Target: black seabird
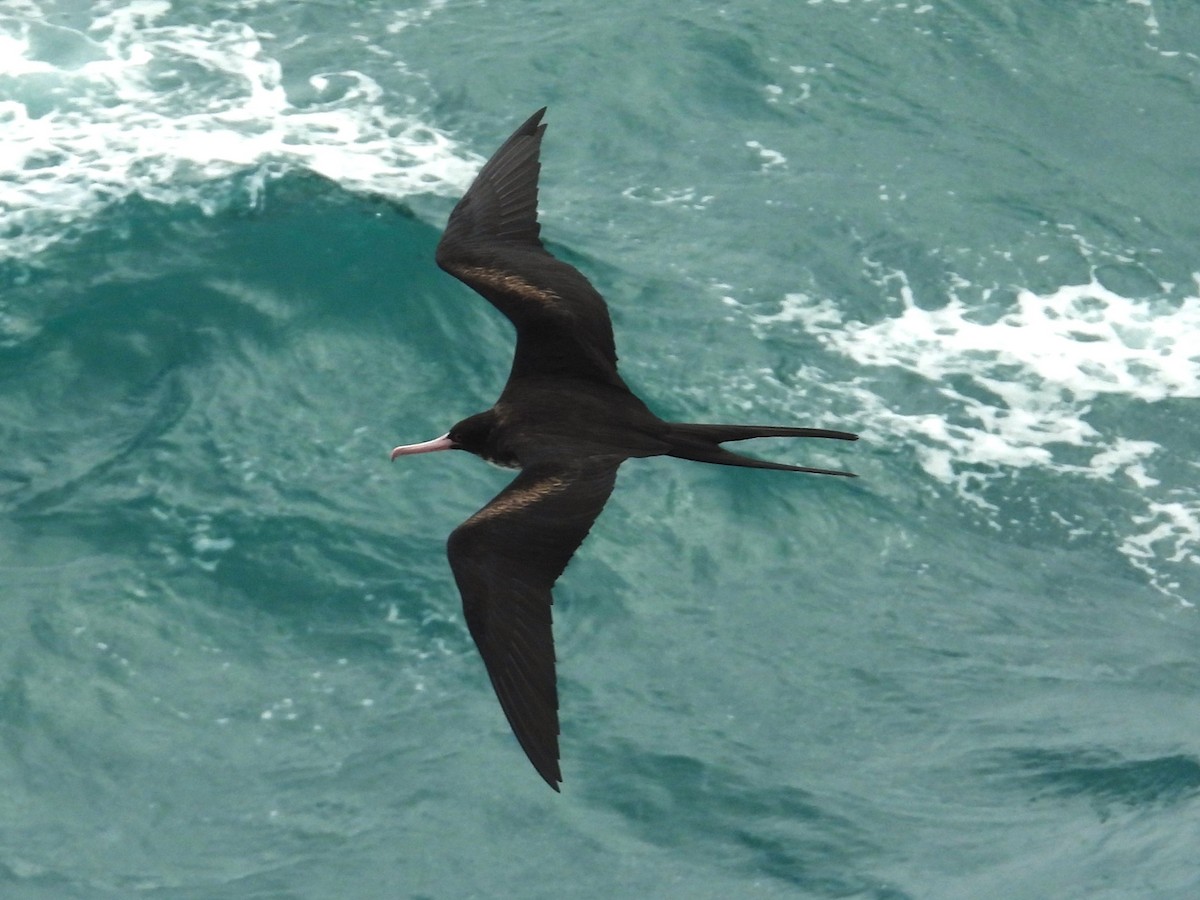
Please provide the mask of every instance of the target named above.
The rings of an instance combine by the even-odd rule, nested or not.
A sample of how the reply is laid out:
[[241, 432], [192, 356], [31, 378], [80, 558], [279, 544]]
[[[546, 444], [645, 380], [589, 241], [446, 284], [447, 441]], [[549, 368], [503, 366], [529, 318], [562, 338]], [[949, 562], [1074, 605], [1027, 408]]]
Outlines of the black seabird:
[[613, 331], [605, 301], [579, 271], [548, 253], [538, 236], [537, 199], [544, 107], [522, 124], [483, 167], [452, 213], [435, 254], [439, 266], [478, 292], [510, 320], [516, 331], [516, 348], [509, 379], [493, 408], [464, 419], [438, 439], [394, 448], [390, 457], [444, 450], [465, 450], [496, 464], [521, 470], [513, 482], [449, 535], [447, 555], [462, 597], [465, 618], [511, 728], [535, 769], [554, 790], [560, 790], [558, 705], [550, 591], [609, 498], [620, 463], [631, 457], [667, 456], [718, 464], [846, 476], [852, 473], [769, 462], [736, 454], [720, 446], [723, 442], [762, 437], [807, 437], [857, 440], [856, 434], [816, 428], [677, 423], [661, 420], [631, 391], [618, 373]]

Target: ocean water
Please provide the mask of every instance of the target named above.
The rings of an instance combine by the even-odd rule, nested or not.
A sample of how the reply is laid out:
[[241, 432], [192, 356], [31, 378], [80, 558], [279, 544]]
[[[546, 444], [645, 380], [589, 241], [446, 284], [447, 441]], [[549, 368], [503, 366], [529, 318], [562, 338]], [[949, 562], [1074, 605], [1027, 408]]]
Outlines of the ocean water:
[[[1200, 896], [1200, 166], [1200, 6], [1185, 1], [771, 0], [755, 4], [460, 0], [332, 3], [2, 0], [0, 29], [0, 897], [25, 898], [1188, 898]], [[392, 445], [429, 438], [492, 402], [507, 374], [512, 332], [490, 306], [434, 266], [432, 253], [452, 203], [512, 127], [548, 104], [541, 196], [543, 236], [610, 299], [624, 376], [665, 418], [829, 426], [862, 432], [858, 444], [759, 441], [752, 451], [772, 459], [855, 470], [855, 482], [655, 459], [625, 464], [612, 500], [555, 591], [565, 789], [554, 795], [529, 767], [507, 728], [462, 620], [443, 540], [509, 478], [463, 453], [387, 462]]]

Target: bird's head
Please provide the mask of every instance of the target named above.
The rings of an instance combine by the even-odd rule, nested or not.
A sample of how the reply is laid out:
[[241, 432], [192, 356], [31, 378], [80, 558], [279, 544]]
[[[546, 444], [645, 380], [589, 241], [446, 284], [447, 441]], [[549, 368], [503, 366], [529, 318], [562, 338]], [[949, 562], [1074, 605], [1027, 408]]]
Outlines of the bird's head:
[[517, 461], [498, 447], [496, 431], [497, 417], [493, 409], [471, 416], [457, 423], [443, 436], [419, 443], [399, 446], [392, 450], [391, 457], [393, 461], [400, 456], [444, 450], [465, 450], [500, 466], [513, 467], [517, 465]]

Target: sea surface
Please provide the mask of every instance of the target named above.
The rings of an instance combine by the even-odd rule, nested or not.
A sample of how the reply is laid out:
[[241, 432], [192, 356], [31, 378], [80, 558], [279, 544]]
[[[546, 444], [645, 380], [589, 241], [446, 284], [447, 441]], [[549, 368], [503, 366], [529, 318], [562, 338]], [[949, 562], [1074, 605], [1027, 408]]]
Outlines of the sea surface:
[[[424, 898], [1198, 898], [1200, 878], [1200, 5], [1190, 0], [761, 0], [757, 3], [568, 1], [0, 0], [0, 897], [18, 900]], [[661, 416], [678, 420], [826, 426], [862, 432], [859, 443], [763, 440], [746, 449], [767, 459], [854, 470], [855, 481], [653, 459], [626, 463], [612, 500], [556, 589], [564, 790], [553, 794], [527, 763], [504, 720], [464, 624], [443, 541], [511, 477], [464, 453], [387, 460], [392, 445], [431, 438], [494, 400], [508, 372], [510, 325], [432, 261], [445, 218], [481, 163], [518, 123], [547, 104], [541, 195], [542, 236], [610, 300], [624, 376]]]

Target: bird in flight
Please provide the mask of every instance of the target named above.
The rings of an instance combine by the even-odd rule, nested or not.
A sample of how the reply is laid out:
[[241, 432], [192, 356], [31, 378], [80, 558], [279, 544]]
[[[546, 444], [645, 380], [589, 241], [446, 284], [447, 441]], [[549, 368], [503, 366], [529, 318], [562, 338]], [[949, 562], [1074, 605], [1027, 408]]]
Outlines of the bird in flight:
[[435, 254], [438, 265], [480, 294], [510, 320], [516, 331], [515, 352], [508, 381], [494, 406], [454, 424], [444, 436], [394, 448], [390, 458], [443, 450], [463, 450], [520, 473], [506, 488], [451, 533], [447, 545], [448, 559], [461, 595], [465, 619], [512, 731], [538, 773], [557, 792], [560, 788], [558, 700], [551, 614], [552, 587], [590, 530], [613, 490], [618, 467], [627, 459], [662, 455], [716, 464], [844, 476], [852, 473], [771, 462], [736, 454], [720, 444], [765, 436], [857, 440], [856, 434], [816, 428], [680, 423], [661, 420], [631, 391], [618, 372], [612, 325], [605, 301], [580, 272], [549, 253], [540, 239], [537, 206], [544, 107], [526, 120], [490, 158], [452, 212]]

